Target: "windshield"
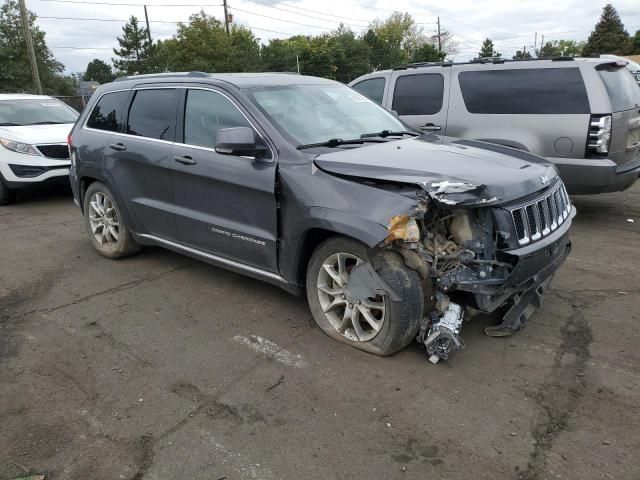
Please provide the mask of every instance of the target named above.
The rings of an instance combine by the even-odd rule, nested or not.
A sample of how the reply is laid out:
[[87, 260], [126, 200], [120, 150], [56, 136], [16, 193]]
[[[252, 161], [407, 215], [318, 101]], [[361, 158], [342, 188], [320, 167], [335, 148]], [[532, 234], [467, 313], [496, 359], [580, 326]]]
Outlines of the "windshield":
[[299, 85], [268, 87], [248, 90], [246, 93], [256, 106], [267, 116], [283, 135], [291, 137], [297, 145], [320, 143], [334, 138], [345, 139], [355, 139], [364, 134], [387, 130], [394, 131], [407, 130], [406, 126], [391, 114], [364, 96], [348, 87], [340, 84], [323, 84], [321, 85]]
[[0, 126], [19, 126], [41, 124], [66, 124], [75, 123], [78, 113], [60, 101], [53, 99], [41, 98], [43, 99], [30, 99], [4, 100], [0, 101]]
[[640, 106], [640, 88], [629, 71], [624, 68], [607, 66], [598, 67], [598, 72], [605, 86], [611, 102], [613, 111], [618, 112], [633, 109]]

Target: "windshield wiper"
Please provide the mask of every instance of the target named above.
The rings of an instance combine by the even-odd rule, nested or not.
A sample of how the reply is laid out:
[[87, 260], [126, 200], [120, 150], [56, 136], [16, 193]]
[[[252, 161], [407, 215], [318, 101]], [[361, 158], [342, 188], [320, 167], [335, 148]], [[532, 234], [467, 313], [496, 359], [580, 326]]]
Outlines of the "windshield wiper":
[[338, 138], [334, 138], [326, 141], [315, 143], [298, 145], [296, 148], [299, 150], [318, 147], [328, 147], [332, 148], [337, 147], [343, 145], [362, 144], [366, 142], [382, 143], [386, 140], [379, 140], [366, 138], [352, 139], [345, 140]]
[[0, 126], [23, 126], [22, 124], [18, 124], [10, 122], [2, 122], [1, 121]]
[[29, 124], [32, 125], [45, 125], [62, 124], [66, 122], [52, 121], [43, 121], [41, 122], [37, 122]]
[[400, 131], [382, 130], [381, 132], [369, 133], [362, 134], [360, 138], [367, 138], [378, 137], [385, 138], [391, 136], [402, 136], [407, 135], [415, 137], [420, 135], [419, 133], [408, 131]]

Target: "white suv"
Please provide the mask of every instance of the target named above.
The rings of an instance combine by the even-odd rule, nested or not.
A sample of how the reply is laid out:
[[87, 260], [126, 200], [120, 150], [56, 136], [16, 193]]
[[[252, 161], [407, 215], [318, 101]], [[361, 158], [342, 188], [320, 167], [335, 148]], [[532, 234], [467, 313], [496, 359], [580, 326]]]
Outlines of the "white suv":
[[78, 116], [78, 112], [53, 97], [21, 94], [0, 94], [0, 205], [7, 205], [15, 199], [15, 190], [45, 181], [59, 180], [67, 182], [70, 162], [67, 137]]

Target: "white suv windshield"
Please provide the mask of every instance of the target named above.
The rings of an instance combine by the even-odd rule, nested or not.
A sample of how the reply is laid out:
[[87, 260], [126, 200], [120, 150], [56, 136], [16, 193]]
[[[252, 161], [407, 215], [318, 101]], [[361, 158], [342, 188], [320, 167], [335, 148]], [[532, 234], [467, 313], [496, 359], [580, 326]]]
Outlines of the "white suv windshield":
[[335, 138], [344, 139], [360, 138], [361, 135], [374, 132], [406, 130], [405, 125], [387, 111], [364, 96], [348, 87], [340, 85], [293, 85], [262, 88], [246, 91], [249, 97], [283, 134], [292, 137], [297, 144], [313, 144]]
[[0, 126], [18, 126], [44, 124], [68, 124], [75, 123], [78, 116], [77, 112], [58, 100], [45, 98], [39, 99], [0, 100]]

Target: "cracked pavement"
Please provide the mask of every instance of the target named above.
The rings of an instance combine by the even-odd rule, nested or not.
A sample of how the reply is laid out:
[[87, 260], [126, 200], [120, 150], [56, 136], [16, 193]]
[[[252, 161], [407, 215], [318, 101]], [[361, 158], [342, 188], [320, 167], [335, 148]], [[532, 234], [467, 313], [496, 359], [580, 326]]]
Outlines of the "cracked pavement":
[[44, 472], [48, 479], [95, 479], [158, 480], [183, 478], [230, 479], [552, 479], [640, 478], [637, 454], [640, 449], [640, 250], [640, 185], [624, 193], [574, 198], [578, 211], [573, 230], [573, 252], [553, 282], [544, 304], [523, 331], [510, 338], [488, 338], [481, 331], [494, 320], [482, 316], [464, 325], [462, 333], [467, 347], [444, 364], [431, 365], [416, 344], [389, 358], [378, 358], [337, 343], [314, 328], [305, 301], [269, 285], [156, 248], [147, 248], [134, 257], [118, 261], [106, 260], [93, 251], [69, 192], [65, 189], [25, 194], [18, 203], [0, 210], [0, 480]]

